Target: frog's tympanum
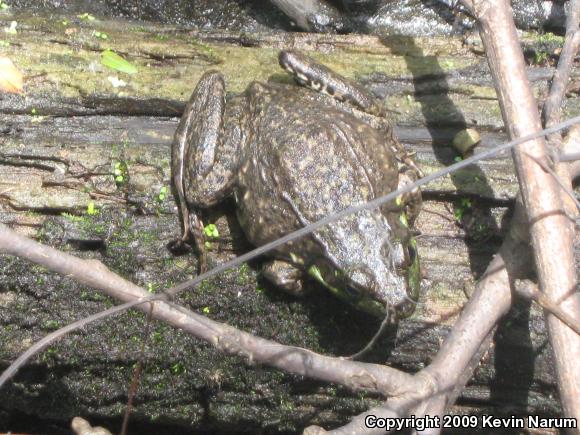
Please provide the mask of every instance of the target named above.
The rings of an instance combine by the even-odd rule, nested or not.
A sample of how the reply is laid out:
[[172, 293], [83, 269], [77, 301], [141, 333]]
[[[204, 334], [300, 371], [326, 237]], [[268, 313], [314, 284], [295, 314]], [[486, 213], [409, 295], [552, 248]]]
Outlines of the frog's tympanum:
[[[254, 82], [240, 95], [226, 97], [225, 81], [219, 72], [211, 71], [203, 75], [189, 101], [176, 132], [172, 150], [172, 169], [183, 221], [183, 241], [191, 234], [199, 251], [203, 253], [203, 226], [199, 213], [201, 209], [213, 206], [230, 194], [234, 197], [240, 224], [250, 242], [259, 246], [342, 209], [372, 200], [418, 178], [418, 170], [395, 138], [379, 101], [366, 90], [307, 57], [292, 51], [282, 51], [279, 56], [280, 65], [306, 87]], [[419, 262], [414, 240], [409, 229], [418, 212], [421, 194], [415, 191], [380, 209], [362, 211], [330, 224], [307, 236], [277, 248], [264, 270], [264, 277], [293, 294], [303, 293], [303, 281], [308, 274], [321, 282], [335, 294], [358, 308], [380, 315], [389, 312], [401, 317], [412, 313], [420, 282]]]

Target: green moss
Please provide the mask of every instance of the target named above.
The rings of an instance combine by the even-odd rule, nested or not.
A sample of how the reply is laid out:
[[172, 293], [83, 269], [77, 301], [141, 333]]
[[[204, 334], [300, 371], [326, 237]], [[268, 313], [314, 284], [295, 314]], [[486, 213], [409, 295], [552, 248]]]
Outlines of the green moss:
[[127, 162], [123, 160], [113, 162], [113, 171], [114, 180], [117, 186], [117, 188], [121, 188], [125, 186], [129, 181], [129, 167]]
[[239, 285], [245, 285], [251, 282], [254, 278], [252, 275], [252, 270], [247, 263], [243, 263], [237, 270], [236, 284]]
[[456, 220], [461, 223], [462, 220], [466, 212], [471, 209], [472, 205], [471, 200], [468, 198], [462, 198], [457, 202], [455, 203], [454, 208], [454, 215]]
[[545, 33], [534, 34], [535, 36], [535, 40], [539, 43], [553, 43], [558, 44], [561, 46], [563, 46], [565, 39], [565, 37], [550, 32]]
[[42, 329], [49, 330], [56, 330], [63, 326], [61, 322], [57, 320], [48, 320], [42, 324]]

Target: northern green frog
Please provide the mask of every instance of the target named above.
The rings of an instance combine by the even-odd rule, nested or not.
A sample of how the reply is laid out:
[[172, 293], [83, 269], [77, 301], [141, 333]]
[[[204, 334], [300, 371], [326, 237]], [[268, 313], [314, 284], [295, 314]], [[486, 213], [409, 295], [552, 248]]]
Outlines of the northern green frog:
[[[187, 105], [176, 132], [172, 148], [172, 170], [183, 222], [183, 242], [191, 235], [199, 251], [203, 256], [204, 236], [200, 210], [213, 206], [229, 195], [233, 195], [240, 224], [250, 242], [259, 246], [351, 205], [367, 202], [417, 178], [420, 173], [395, 137], [380, 102], [363, 88], [301, 54], [293, 51], [282, 51], [279, 56], [280, 65], [305, 86], [252, 82], [241, 95], [227, 96], [223, 76], [212, 70], [202, 76]], [[264, 267], [263, 276], [287, 291], [296, 294], [304, 292], [304, 279], [309, 274], [350, 304], [373, 314], [396, 313], [397, 317], [409, 315], [413, 310], [420, 286], [420, 275], [416, 244], [409, 228], [418, 213], [421, 193], [415, 191], [380, 209], [359, 212], [278, 248]]]

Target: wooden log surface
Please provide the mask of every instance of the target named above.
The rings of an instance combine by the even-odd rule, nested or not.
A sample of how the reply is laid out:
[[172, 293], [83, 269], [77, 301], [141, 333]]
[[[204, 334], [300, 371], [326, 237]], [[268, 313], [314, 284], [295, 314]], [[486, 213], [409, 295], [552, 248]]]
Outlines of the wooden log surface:
[[[412, 151], [424, 172], [429, 173], [453, 162], [457, 155], [449, 142], [467, 124], [480, 130], [482, 150], [506, 140], [487, 65], [477, 42], [450, 38], [422, 38], [292, 34], [251, 34], [190, 32], [178, 28], [113, 21], [84, 21], [74, 17], [8, 17], [0, 25], [18, 19], [18, 32], [2, 50], [27, 76], [24, 95], [0, 94], [0, 214], [2, 222], [38, 240], [83, 257], [99, 259], [114, 271], [154, 292], [194, 276], [197, 262], [192, 254], [174, 256], [166, 246], [178, 237], [180, 228], [170, 186], [170, 142], [185, 101], [204, 70], [219, 69], [224, 73], [229, 91], [240, 92], [253, 80], [292, 83], [277, 65], [276, 54], [280, 48], [300, 48], [342, 74], [360, 81], [381, 97], [392, 112], [400, 139]], [[198, 430], [292, 432], [311, 424], [333, 427], [364, 410], [377, 399], [226, 357], [208, 345], [156, 322], [146, 350], [146, 367], [134, 409], [133, 426], [159, 433], [161, 427], [189, 433]], [[417, 223], [423, 278], [422, 296], [415, 314], [392, 329], [367, 359], [414, 371], [428, 365], [471, 289], [500, 244], [518, 188], [510, 157], [504, 154], [432, 183], [424, 191], [424, 205]], [[27, 365], [0, 394], [0, 431], [39, 428], [45, 433], [66, 433], [63, 428], [75, 414], [119, 427], [134, 362], [138, 359], [144, 321], [140, 313], [127, 313], [66, 337]], [[264, 337], [334, 355], [348, 355], [362, 348], [381, 322], [352, 310], [312, 283], [313, 294], [299, 299], [282, 294], [259, 276], [259, 261], [207, 282], [179, 300], [192, 309]], [[549, 348], [541, 311], [523, 300], [515, 306], [496, 332], [494, 347], [485, 357], [453, 412], [503, 415], [532, 413], [551, 416], [560, 414]], [[0, 257], [0, 369], [49, 331], [115, 303], [88, 288], [14, 258]], [[250, 249], [236, 223], [231, 202], [208, 212], [206, 221], [216, 223], [221, 234], [208, 253], [212, 264]], [[107, 69], [100, 63], [101, 51], [110, 47], [136, 65], [139, 73], [131, 76]], [[531, 64], [528, 71], [538, 97], [544, 96], [553, 68]], [[565, 103], [565, 117], [580, 114], [579, 99], [573, 95]], [[532, 34], [526, 36], [527, 47], [546, 46]], [[113, 88], [111, 76], [124, 81], [126, 86]], [[95, 38], [95, 31], [107, 32], [107, 42]], [[571, 76], [578, 81], [578, 66]]]

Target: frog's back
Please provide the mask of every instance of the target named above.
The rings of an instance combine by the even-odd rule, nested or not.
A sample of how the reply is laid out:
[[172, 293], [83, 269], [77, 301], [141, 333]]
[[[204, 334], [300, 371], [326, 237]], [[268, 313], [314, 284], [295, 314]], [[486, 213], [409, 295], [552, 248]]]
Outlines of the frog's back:
[[314, 99], [305, 98], [300, 92], [287, 93], [282, 91], [262, 92], [265, 88], [250, 94], [254, 137], [239, 176], [239, 195], [243, 196], [243, 201], [238, 201], [240, 205], [239, 216], [250, 240], [258, 246], [309, 222], [317, 220], [332, 212], [366, 201], [396, 188], [398, 179], [397, 167], [393, 153], [381, 132], [371, 127], [351, 114], [334, 107], [325, 105]]

